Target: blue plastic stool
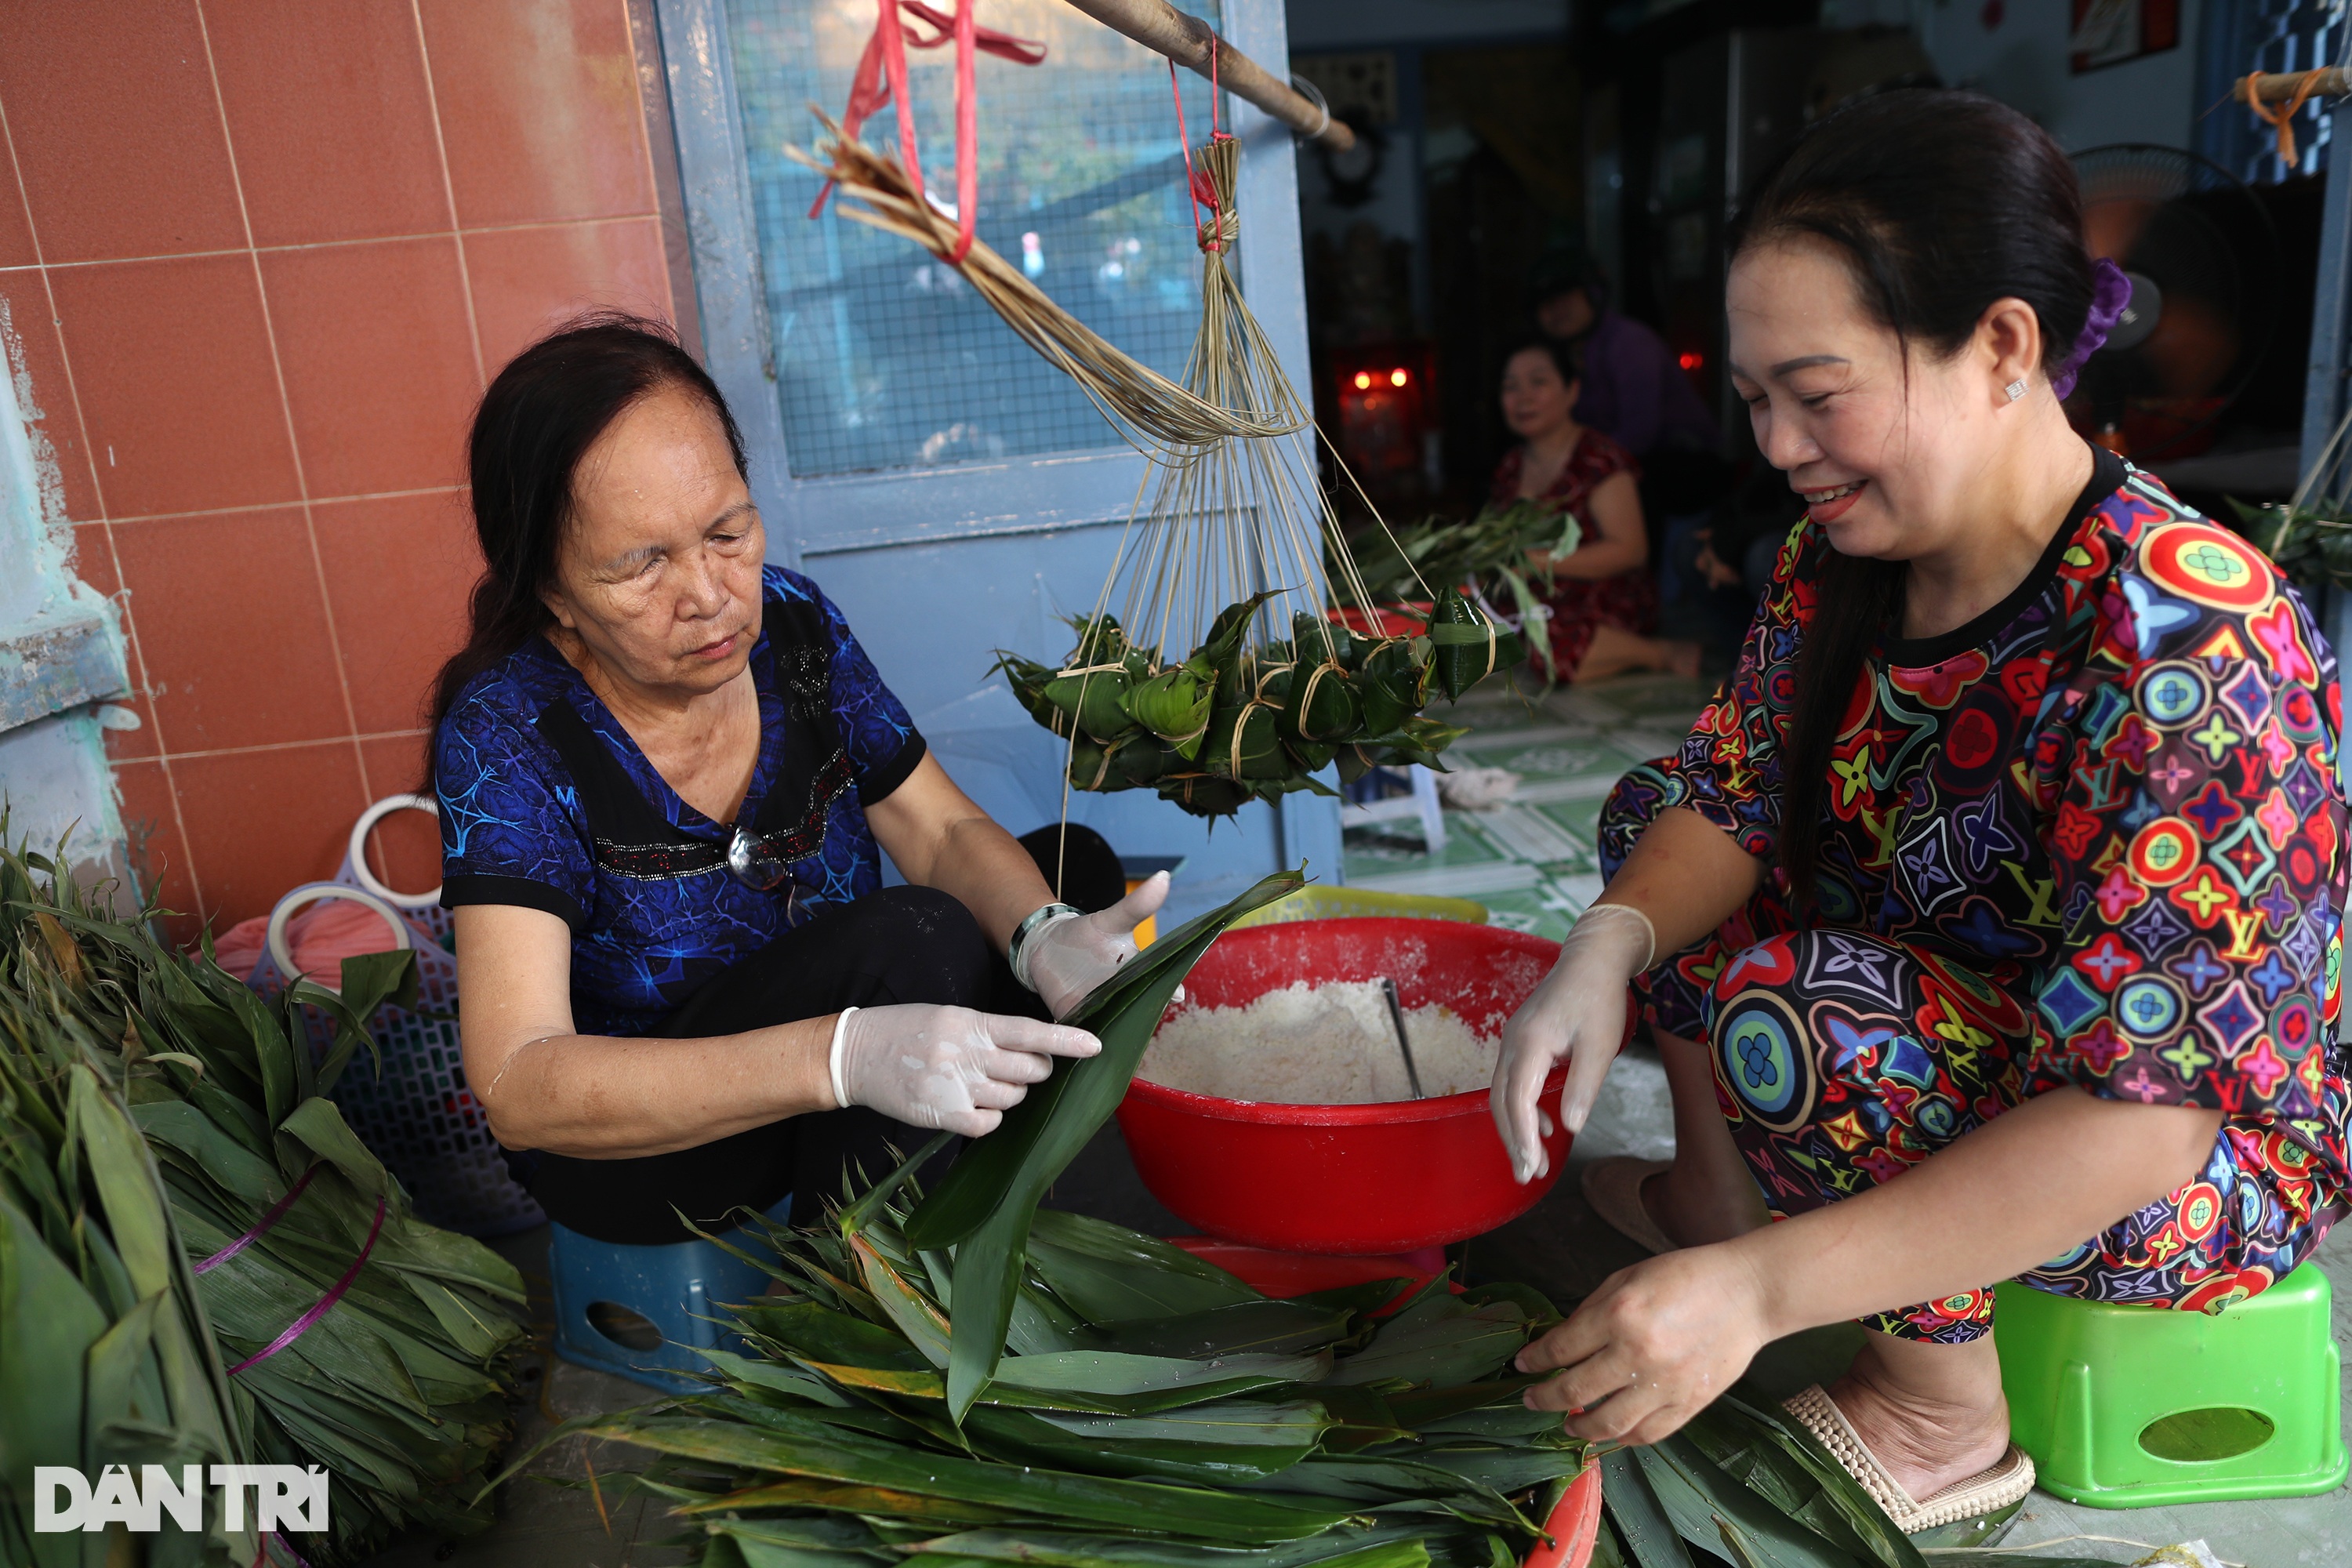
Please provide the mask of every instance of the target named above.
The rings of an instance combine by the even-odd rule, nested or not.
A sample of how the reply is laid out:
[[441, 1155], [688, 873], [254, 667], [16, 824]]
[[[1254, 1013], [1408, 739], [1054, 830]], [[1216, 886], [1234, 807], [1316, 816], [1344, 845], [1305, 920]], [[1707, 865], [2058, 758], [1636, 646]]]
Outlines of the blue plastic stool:
[[[718, 1303], [744, 1301], [763, 1294], [772, 1277], [705, 1240], [644, 1246], [601, 1242], [551, 1223], [549, 1258], [556, 1323], [555, 1352], [566, 1361], [636, 1381], [667, 1392], [693, 1392], [701, 1386], [678, 1373], [710, 1369], [696, 1348], [741, 1349], [712, 1319]], [[789, 1194], [766, 1212], [778, 1224], [789, 1219]], [[764, 1241], [738, 1232], [730, 1240], [755, 1252]]]

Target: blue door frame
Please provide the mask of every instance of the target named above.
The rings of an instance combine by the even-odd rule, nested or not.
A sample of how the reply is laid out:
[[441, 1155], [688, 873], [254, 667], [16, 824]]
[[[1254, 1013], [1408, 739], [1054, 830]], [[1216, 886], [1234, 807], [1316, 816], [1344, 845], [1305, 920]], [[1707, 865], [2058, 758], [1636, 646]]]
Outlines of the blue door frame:
[[[724, 0], [657, 0], [707, 364], [741, 421], [752, 464], [752, 487], [769, 527], [771, 559], [814, 576], [838, 605], [952, 775], [990, 813], [1017, 834], [1061, 814], [1060, 744], [1027, 719], [987, 671], [993, 647], [1051, 659], [1066, 653], [1070, 635], [1054, 617], [1093, 606], [1146, 469], [1105, 424], [1103, 447], [936, 468], [795, 479], [786, 441]], [[1269, 870], [1305, 860], [1316, 880], [1339, 882], [1342, 868], [1338, 802], [1292, 795], [1277, 809], [1255, 805], [1215, 829], [1141, 791], [1112, 795], [1068, 795], [1068, 818], [1097, 828], [1123, 855], [1184, 858], [1169, 912], [1178, 918], [1212, 906]], [[1244, 150], [1237, 201], [1245, 238], [1240, 252], [1243, 286], [1296, 385], [1309, 384], [1295, 162], [1288, 131], [1262, 112], [1228, 96], [1223, 110]], [[1280, 73], [1288, 57], [1283, 0], [1223, 0], [1223, 34], [1235, 47]]]

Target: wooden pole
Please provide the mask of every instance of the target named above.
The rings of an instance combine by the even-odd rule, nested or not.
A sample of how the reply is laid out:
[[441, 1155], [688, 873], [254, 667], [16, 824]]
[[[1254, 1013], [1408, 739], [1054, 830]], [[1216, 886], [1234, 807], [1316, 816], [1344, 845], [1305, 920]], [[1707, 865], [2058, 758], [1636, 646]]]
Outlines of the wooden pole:
[[2232, 100], [2242, 104], [2249, 102], [2248, 81], [2252, 81], [2255, 97], [2266, 104], [2290, 101], [2302, 90], [2306, 78], [2316, 77], [2305, 97], [2342, 97], [2352, 93], [2352, 85], [2344, 68], [2333, 67], [2309, 71], [2284, 73], [2264, 73], [2237, 79], [2232, 88]]
[[1175, 9], [1165, 0], [1066, 0], [1069, 5], [1116, 31], [1206, 78], [1211, 75], [1211, 52], [1215, 50], [1216, 79], [1222, 86], [1311, 141], [1344, 153], [1356, 143], [1352, 129], [1223, 40], [1205, 22]]

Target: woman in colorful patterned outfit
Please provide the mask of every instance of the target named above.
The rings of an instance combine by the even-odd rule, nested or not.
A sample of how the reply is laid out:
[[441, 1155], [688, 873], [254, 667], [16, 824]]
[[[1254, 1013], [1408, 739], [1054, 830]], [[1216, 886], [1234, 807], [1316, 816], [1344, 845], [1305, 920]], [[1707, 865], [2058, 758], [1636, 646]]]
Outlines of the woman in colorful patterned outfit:
[[1549, 633], [1554, 665], [1561, 680], [1597, 679], [1633, 670], [1666, 670], [1696, 676], [1699, 667], [1697, 644], [1656, 639], [1659, 612], [1657, 586], [1647, 563], [1648, 544], [1637, 485], [1640, 471], [1633, 456], [1615, 439], [1573, 417], [1580, 384], [1570, 347], [1558, 340], [1536, 337], [1507, 358], [1500, 398], [1507, 424], [1524, 441], [1504, 456], [1493, 477], [1489, 499], [1496, 507], [1528, 499], [1576, 517], [1583, 531], [1579, 548], [1562, 556], [1536, 552], [1528, 563], [1551, 577]]
[[1767, 178], [1749, 206], [1728, 280], [1731, 363], [1763, 453], [1808, 500], [1736, 669], [1677, 755], [1627, 775], [1601, 819], [1609, 885], [1507, 1033], [1495, 1110], [1526, 1176], [1540, 1167], [1538, 1087], [1553, 1062], [1570, 1061], [1561, 1118], [1582, 1125], [1638, 976], [1674, 1089], [1678, 1145], [1673, 1168], [1636, 1187], [1621, 1226], [1662, 1250], [1614, 1278], [1521, 1363], [1562, 1373], [1530, 1394], [1582, 1436], [1648, 1441], [1674, 1429], [1738, 1374], [1757, 1346], [1798, 1328], [1857, 1317], [1873, 1330], [1847, 1375], [1790, 1402], [1909, 1531], [1979, 1513], [2024, 1495], [2032, 1463], [2011, 1446], [1993, 1344], [1993, 1281], [2011, 1278], [2065, 1296], [2211, 1310], [2263, 1289], [2305, 1258], [2346, 1206], [2347, 1092], [2334, 1040], [2347, 868], [2336, 663], [2303, 602], [2257, 551], [2070, 432], [2058, 399], [2128, 294], [2122, 274], [2084, 256], [2072, 169], [2041, 130], [1974, 95], [1915, 90], [1885, 94], [1823, 121]]
[[[444, 903], [454, 909], [466, 1075], [502, 1145], [525, 1152], [530, 1188], [553, 1220], [602, 1240], [642, 1245], [687, 1239], [678, 1216], [709, 1225], [740, 1205], [765, 1211], [793, 1192], [806, 1217], [838, 1190], [845, 1160], [876, 1171], [921, 1127], [982, 1135], [1062, 1057], [1093, 1055], [1095, 1037], [1049, 1022], [1135, 952], [1131, 928], [1165, 896], [1164, 879], [1119, 900], [1115, 881], [1090, 915], [1055, 900], [1034, 846], [1014, 840], [955, 788], [835, 607], [808, 578], [768, 565], [739, 431], [709, 375], [658, 326], [604, 317], [556, 334], [520, 353], [487, 389], [471, 437], [471, 500], [487, 571], [474, 595], [469, 642], [443, 670], [436, 698], [432, 763], [444, 839]], [[882, 849], [910, 885], [881, 887]]]

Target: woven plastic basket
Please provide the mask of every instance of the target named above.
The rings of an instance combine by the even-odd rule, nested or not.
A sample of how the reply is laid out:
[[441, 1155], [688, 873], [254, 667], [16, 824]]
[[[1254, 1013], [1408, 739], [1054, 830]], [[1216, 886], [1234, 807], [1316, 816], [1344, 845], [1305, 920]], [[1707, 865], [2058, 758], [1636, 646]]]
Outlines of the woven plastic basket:
[[[378, 801], [359, 817], [337, 878], [296, 888], [279, 900], [269, 919], [266, 954], [252, 978], [255, 988], [275, 994], [298, 973], [288, 938], [288, 922], [297, 910], [323, 898], [358, 901], [385, 920], [392, 937], [386, 945], [415, 952], [419, 973], [418, 1006], [414, 1010], [386, 1005], [370, 1023], [382, 1064], [363, 1049], [354, 1056], [331, 1094], [352, 1129], [408, 1191], [421, 1218], [480, 1237], [509, 1234], [543, 1222], [543, 1212], [515, 1178], [465, 1079], [457, 1022], [457, 973], [449, 913], [438, 907], [438, 890], [404, 895], [385, 887], [367, 869], [366, 839], [378, 822], [397, 809], [436, 810], [430, 797], [404, 795]], [[322, 1056], [333, 1036], [333, 1024], [318, 1009], [306, 1009], [311, 1048]], [[339, 988], [340, 974], [309, 976], [322, 987]]]

